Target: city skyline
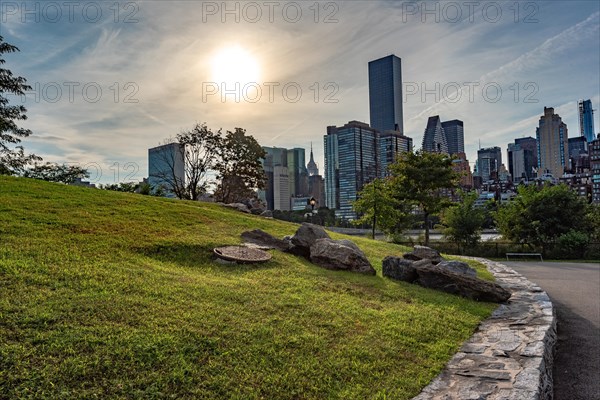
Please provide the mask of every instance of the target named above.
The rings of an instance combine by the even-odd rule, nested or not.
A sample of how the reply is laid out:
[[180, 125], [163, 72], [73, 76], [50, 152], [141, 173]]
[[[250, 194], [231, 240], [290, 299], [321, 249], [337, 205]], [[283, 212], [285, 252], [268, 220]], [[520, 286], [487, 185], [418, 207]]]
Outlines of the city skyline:
[[[450, 8], [436, 2], [437, 16], [403, 2], [324, 2], [310, 10], [308, 3], [285, 2], [270, 15], [265, 8], [257, 21], [251, 21], [254, 14], [240, 3], [228, 3], [233, 14], [218, 9], [221, 3], [162, 2], [93, 3], [82, 18], [82, 8], [62, 11], [60, 20], [39, 2], [2, 2], [2, 34], [7, 42], [19, 46], [21, 53], [7, 55], [7, 65], [15, 74], [25, 76], [34, 88], [24, 103], [30, 118], [23, 124], [35, 133], [23, 143], [27, 149], [43, 156], [46, 161], [94, 163], [102, 169], [101, 183], [124, 181], [129, 175], [140, 181], [147, 172], [146, 150], [198, 122], [206, 122], [212, 129], [243, 127], [264, 146], [299, 147], [307, 149], [312, 141], [317, 165], [325, 166], [321, 139], [328, 125], [340, 126], [353, 119], [369, 123], [368, 62], [393, 54], [402, 59], [404, 134], [420, 145], [428, 118], [437, 114], [448, 120], [457, 119], [465, 122], [465, 151], [472, 167], [481, 141], [481, 147], [499, 146], [506, 157], [507, 144], [521, 137], [533, 136], [544, 107], [554, 107], [575, 137], [578, 126], [578, 99], [590, 99], [596, 110], [600, 104], [599, 5], [593, 2], [526, 2], [516, 11], [513, 2], [483, 2], [471, 10], [461, 5], [462, 21], [455, 19]], [[245, 74], [238, 79], [258, 81], [266, 97], [265, 81], [278, 83], [273, 102], [221, 101], [219, 94], [206, 96], [207, 84], [230, 76], [219, 76], [214, 70], [227, 72], [232, 59], [244, 60]], [[296, 86], [302, 88], [302, 97], [295, 103], [291, 97]], [[292, 23], [292, 9], [298, 5], [302, 18]], [[286, 99], [279, 89], [292, 83]], [[102, 17], [94, 21], [94, 6], [102, 11]], [[594, 113], [594, 125], [598, 131], [600, 113]], [[501, 98], [493, 103], [495, 90], [501, 89]], [[501, 10], [501, 17], [494, 18], [495, 9]], [[206, 9], [206, 5], [217, 5], [217, 9]], [[489, 88], [483, 97], [481, 87]], [[57, 99], [56, 89], [63, 91]]]

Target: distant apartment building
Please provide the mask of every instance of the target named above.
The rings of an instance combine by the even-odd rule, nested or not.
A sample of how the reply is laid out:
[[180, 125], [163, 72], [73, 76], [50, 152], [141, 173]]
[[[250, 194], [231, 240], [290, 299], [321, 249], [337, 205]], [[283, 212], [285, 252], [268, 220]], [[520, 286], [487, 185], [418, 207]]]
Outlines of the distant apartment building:
[[473, 179], [473, 175], [471, 171], [469, 163], [464, 152], [460, 152], [455, 154], [454, 153], [452, 164], [454, 171], [458, 173], [460, 177], [460, 183], [461, 188], [469, 190], [474, 187]]
[[580, 136], [585, 137], [588, 143], [595, 140], [594, 123], [592, 103], [590, 99], [586, 100], [579, 100], [578, 105], [579, 127]]
[[448, 154], [448, 145], [446, 140], [446, 136], [439, 116], [433, 116], [429, 117], [427, 125], [424, 134], [422, 144], [422, 150], [426, 152], [443, 153]]
[[564, 123], [559, 115], [554, 113], [554, 108], [550, 107], [544, 107], [544, 115], [540, 117], [538, 129], [536, 127], [536, 136], [538, 148], [538, 175], [550, 173], [555, 178], [560, 178], [564, 173], [567, 166], [569, 153], [568, 144], [568, 134], [567, 125]]
[[459, 120], [453, 120], [449, 121], [441, 122], [442, 129], [443, 129], [446, 140], [449, 155], [453, 155], [459, 154], [465, 152], [464, 147], [464, 125], [463, 121]]
[[483, 183], [484, 183], [490, 180], [497, 180], [499, 177], [499, 173], [502, 162], [501, 148], [496, 146], [494, 147], [479, 149], [477, 153], [478, 156], [476, 164], [476, 175], [480, 177]]
[[508, 146], [508, 169], [513, 181], [517, 183], [521, 181], [527, 181], [536, 177], [535, 171], [537, 170], [537, 148], [536, 139], [531, 137], [521, 138], [515, 139], [514, 143], [510, 143]]
[[391, 131], [387, 131], [379, 135], [379, 152], [378, 156], [380, 164], [379, 168], [381, 177], [389, 175], [388, 167], [392, 164], [396, 162], [400, 154], [407, 152], [412, 152], [413, 148], [413, 139], [403, 135], [399, 132]]
[[592, 178], [592, 202], [596, 204], [600, 204], [600, 133], [596, 139], [589, 143], [589, 150], [590, 166]]
[[403, 121], [402, 84], [401, 59], [395, 55], [391, 55], [372, 61], [368, 63], [369, 87], [370, 127], [382, 133], [386, 131], [396, 131], [404, 133]]
[[378, 160], [378, 131], [372, 128], [368, 124], [357, 121], [352, 121], [341, 127], [331, 126], [327, 127], [327, 133], [324, 138], [325, 150], [325, 165], [326, 175], [325, 180], [326, 202], [328, 208], [335, 209], [337, 216], [349, 220], [356, 219], [357, 216], [353, 209], [352, 204], [358, 198], [358, 194], [366, 184], [377, 178], [380, 174]]
[[178, 143], [167, 144], [148, 149], [148, 183], [156, 192], [160, 187], [167, 197], [176, 197], [172, 187], [177, 187], [185, 185], [185, 172], [184, 149], [182, 145]]
[[569, 138], [568, 140], [569, 156], [568, 169], [570, 173], [574, 174], [578, 173], [582, 173], [590, 168], [588, 143], [587, 139], [583, 136], [576, 136], [578, 137]]

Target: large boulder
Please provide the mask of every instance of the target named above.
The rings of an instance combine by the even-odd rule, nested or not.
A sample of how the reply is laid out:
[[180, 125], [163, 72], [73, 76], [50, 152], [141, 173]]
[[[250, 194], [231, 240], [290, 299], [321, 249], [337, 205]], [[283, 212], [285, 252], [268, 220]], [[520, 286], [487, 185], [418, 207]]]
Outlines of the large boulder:
[[393, 279], [403, 281], [411, 283], [415, 281], [418, 277], [416, 269], [413, 265], [413, 261], [406, 259], [392, 256], [388, 256], [383, 260], [382, 265], [382, 275]]
[[258, 246], [264, 249], [276, 249], [282, 251], [287, 251], [290, 249], [290, 245], [289, 241], [282, 240], [275, 237], [259, 229], [243, 232], [241, 235], [242, 240], [246, 243], [250, 243]]
[[432, 261], [433, 264], [437, 264], [443, 260], [440, 254], [437, 250], [425, 246], [415, 245], [412, 252], [403, 254], [403, 258], [411, 260], [416, 261], [424, 259], [428, 259]]
[[342, 270], [372, 275], [377, 274], [364, 254], [353, 242], [346, 240], [334, 240], [327, 238], [321, 238], [316, 240], [310, 248], [310, 260], [315, 264], [327, 269], [336, 270]]
[[422, 266], [415, 269], [418, 276], [416, 283], [424, 287], [462, 296], [474, 300], [499, 303], [507, 301], [512, 294], [496, 283], [486, 281], [463, 274], [456, 273], [437, 266]]
[[238, 211], [246, 213], [250, 213], [250, 210], [245, 204], [241, 203], [232, 203], [228, 204], [223, 204], [223, 206], [234, 209]]
[[306, 258], [310, 258], [311, 252], [310, 247], [319, 239], [330, 239], [330, 237], [322, 227], [318, 225], [307, 223], [303, 223], [292, 237], [291, 240], [292, 247], [289, 251], [294, 254], [302, 256]]
[[467, 275], [467, 276], [476, 277], [477, 274], [475, 269], [471, 268], [467, 263], [459, 261], [443, 261], [436, 265], [444, 269], [460, 274]]

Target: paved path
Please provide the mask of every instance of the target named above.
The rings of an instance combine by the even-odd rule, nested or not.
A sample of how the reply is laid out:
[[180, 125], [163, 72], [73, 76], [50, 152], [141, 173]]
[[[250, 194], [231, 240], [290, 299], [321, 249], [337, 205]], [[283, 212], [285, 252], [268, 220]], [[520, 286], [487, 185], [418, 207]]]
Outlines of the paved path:
[[523, 275], [546, 291], [555, 305], [558, 323], [558, 338], [554, 369], [554, 382], [555, 400], [600, 400], [600, 265], [591, 263], [545, 262], [502, 262]]

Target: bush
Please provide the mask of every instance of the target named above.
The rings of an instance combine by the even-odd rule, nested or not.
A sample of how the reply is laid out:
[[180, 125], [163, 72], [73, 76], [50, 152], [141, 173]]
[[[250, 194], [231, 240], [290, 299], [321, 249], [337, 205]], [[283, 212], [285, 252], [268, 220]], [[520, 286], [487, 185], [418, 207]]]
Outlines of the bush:
[[561, 235], [558, 239], [558, 250], [562, 253], [560, 258], [571, 258], [580, 259], [584, 258], [587, 249], [590, 241], [589, 237], [586, 233], [578, 231], [572, 230], [565, 234]]

